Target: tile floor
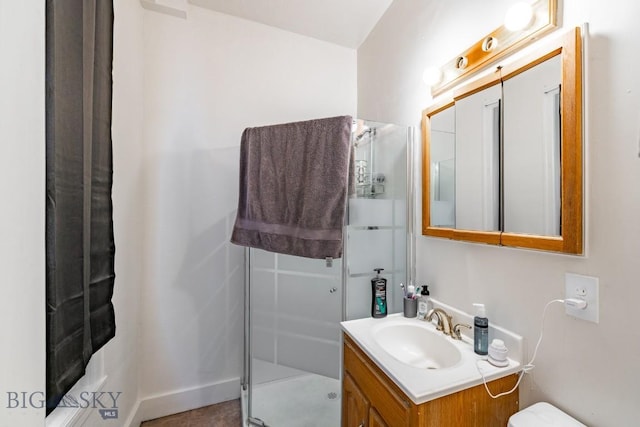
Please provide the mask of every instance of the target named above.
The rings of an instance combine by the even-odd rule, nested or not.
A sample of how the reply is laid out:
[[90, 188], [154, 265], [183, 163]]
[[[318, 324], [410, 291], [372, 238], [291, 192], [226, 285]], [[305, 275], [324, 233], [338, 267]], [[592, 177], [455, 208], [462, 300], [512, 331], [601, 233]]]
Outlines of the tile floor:
[[169, 416], [148, 421], [142, 423], [141, 427], [240, 427], [242, 424], [242, 419], [240, 399], [229, 401]]

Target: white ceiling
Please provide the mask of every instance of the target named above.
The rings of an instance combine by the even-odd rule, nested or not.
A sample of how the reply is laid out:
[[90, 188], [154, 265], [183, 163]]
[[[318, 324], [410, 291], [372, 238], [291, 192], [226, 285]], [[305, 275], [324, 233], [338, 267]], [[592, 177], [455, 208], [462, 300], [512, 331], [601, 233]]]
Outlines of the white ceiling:
[[188, 0], [192, 4], [230, 15], [258, 22], [285, 30], [344, 46], [351, 48], [358, 48], [390, 5], [393, 0]]

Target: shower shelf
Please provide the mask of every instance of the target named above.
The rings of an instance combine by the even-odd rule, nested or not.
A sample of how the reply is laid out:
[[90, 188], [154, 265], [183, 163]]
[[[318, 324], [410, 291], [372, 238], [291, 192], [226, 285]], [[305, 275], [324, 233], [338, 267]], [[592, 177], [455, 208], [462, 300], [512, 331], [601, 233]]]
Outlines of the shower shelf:
[[375, 183], [373, 184], [360, 184], [356, 186], [356, 196], [359, 198], [375, 198], [385, 193], [385, 189], [384, 184]]

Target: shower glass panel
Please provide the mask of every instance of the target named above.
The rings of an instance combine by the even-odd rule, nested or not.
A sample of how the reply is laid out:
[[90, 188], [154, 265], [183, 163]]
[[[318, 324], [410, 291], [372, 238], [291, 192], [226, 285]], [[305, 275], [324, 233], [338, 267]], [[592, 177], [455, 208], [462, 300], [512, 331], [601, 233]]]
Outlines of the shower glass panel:
[[387, 278], [388, 311], [392, 313], [402, 311], [402, 294], [399, 284], [407, 281], [407, 255], [410, 251], [408, 221], [408, 190], [411, 138], [409, 128], [379, 123], [356, 120], [353, 128], [355, 193], [349, 199], [343, 259], [335, 259], [331, 262], [272, 253], [256, 249], [247, 250], [247, 329], [243, 399], [246, 425], [281, 427], [323, 427], [340, 425], [342, 350], [340, 323], [343, 320], [370, 316], [371, 289], [370, 284], [374, 268], [384, 268], [383, 276]]
[[338, 258], [328, 267], [325, 260], [310, 259], [250, 249], [251, 356], [250, 395], [250, 416], [268, 426], [327, 426], [340, 424], [340, 368], [341, 364], [340, 329], [339, 323], [342, 319], [342, 262]]
[[356, 194], [349, 199], [345, 255], [346, 308], [345, 313], [346, 320], [368, 317], [371, 313], [371, 280], [375, 275], [373, 268], [383, 268], [382, 276], [387, 278], [387, 305], [390, 313], [402, 311], [402, 293], [399, 283], [407, 283], [407, 252], [411, 250], [408, 225], [408, 216], [412, 212], [408, 207], [408, 195], [410, 176], [410, 137], [408, 128], [389, 124], [361, 120], [357, 120], [354, 133]]

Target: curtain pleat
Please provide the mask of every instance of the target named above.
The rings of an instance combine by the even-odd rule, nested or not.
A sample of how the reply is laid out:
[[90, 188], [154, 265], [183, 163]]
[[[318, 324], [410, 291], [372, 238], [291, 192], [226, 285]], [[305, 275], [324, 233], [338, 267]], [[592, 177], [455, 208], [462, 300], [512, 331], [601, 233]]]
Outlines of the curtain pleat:
[[46, 287], [46, 316], [47, 326], [46, 349], [47, 375], [46, 382], [47, 414], [53, 410], [60, 400], [83, 374], [91, 356], [115, 335], [115, 317], [111, 300], [115, 278], [114, 263], [115, 248], [113, 230], [111, 189], [112, 179], [111, 111], [113, 40], [113, 6], [111, 0], [46, 0], [46, 111], [47, 120], [46, 153], [46, 260], [47, 264]]
[[92, 184], [91, 203], [90, 275], [89, 280], [90, 300], [91, 347], [94, 353], [115, 335], [115, 318], [113, 306], [111, 302], [115, 277], [114, 263], [115, 249], [113, 230], [113, 211], [111, 193], [113, 178], [112, 147], [111, 138], [112, 102], [113, 24], [113, 10], [112, 1], [95, 0], [95, 45], [93, 75], [93, 111], [91, 180]]

